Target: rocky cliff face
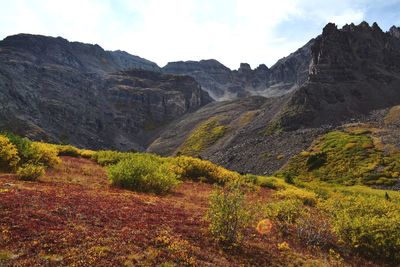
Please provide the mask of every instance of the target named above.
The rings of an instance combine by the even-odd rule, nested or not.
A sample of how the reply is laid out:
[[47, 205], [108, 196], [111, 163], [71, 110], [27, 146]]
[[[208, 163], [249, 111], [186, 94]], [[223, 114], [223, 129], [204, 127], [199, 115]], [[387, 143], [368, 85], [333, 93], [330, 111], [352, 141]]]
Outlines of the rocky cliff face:
[[400, 102], [400, 39], [394, 37], [392, 33], [382, 31], [376, 23], [371, 26], [364, 22], [359, 25], [347, 25], [340, 29], [330, 23], [323, 30], [322, 35], [317, 38], [312, 48], [312, 61], [310, 67], [310, 73], [308, 82], [294, 92], [290, 100], [279, 116], [278, 122], [284, 129], [292, 129], [302, 127], [318, 126], [322, 124], [336, 124], [348, 118], [366, 114], [375, 109], [380, 109], [395, 105]]
[[290, 92], [297, 88], [307, 80], [310, 61], [311, 61], [311, 46], [315, 40], [311, 40], [304, 46], [288, 56], [281, 59], [269, 69], [263, 64], [252, 70], [249, 64], [245, 63], [241, 64], [238, 70], [231, 70], [215, 60], [189, 61], [169, 62], [162, 70], [167, 73], [190, 75], [196, 79], [200, 84], [214, 99], [219, 101], [232, 99], [255, 95], [259, 95], [267, 97], [279, 96]]
[[[37, 139], [70, 143], [78, 146], [94, 148], [112, 148], [126, 150], [132, 149], [143, 150], [169, 122], [210, 102], [210, 97], [204, 92], [193, 78], [186, 76], [177, 76], [142, 70], [121, 71], [132, 66], [138, 66], [140, 60], [135, 61], [135, 57], [123, 53], [119, 60], [115, 60], [113, 53], [105, 51], [100, 46], [77, 43], [70, 43], [63, 39], [28, 35], [17, 35], [0, 42], [0, 100], [2, 104], [0, 108], [0, 129], [10, 130]], [[152, 66], [149, 62], [143, 61], [141, 67]]]

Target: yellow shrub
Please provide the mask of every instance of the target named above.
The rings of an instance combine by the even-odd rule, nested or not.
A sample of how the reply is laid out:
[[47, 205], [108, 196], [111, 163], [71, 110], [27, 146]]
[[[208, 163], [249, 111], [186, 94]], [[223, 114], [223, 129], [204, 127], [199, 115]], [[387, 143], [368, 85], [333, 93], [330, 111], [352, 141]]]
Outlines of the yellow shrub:
[[204, 180], [211, 183], [224, 183], [228, 181], [236, 180], [241, 178], [240, 174], [226, 169], [212, 163], [208, 161], [190, 157], [184, 156], [179, 157], [175, 158], [174, 171], [180, 176], [185, 179], [198, 180]]
[[58, 151], [58, 155], [61, 156], [65, 156], [78, 157], [80, 156], [79, 151], [79, 149], [73, 146], [69, 145], [58, 145], [57, 147]]
[[80, 150], [79, 151], [79, 155], [84, 158], [88, 158], [88, 159], [92, 158], [95, 153], [96, 152], [92, 150], [82, 149]]
[[21, 180], [30, 181], [34, 181], [41, 176], [45, 174], [45, 169], [44, 167], [40, 165], [27, 164], [20, 167], [18, 168], [17, 173], [17, 174]]
[[20, 160], [17, 149], [10, 141], [7, 137], [0, 135], [0, 169], [7, 170], [5, 171], [13, 170], [15, 169]]
[[281, 242], [283, 243], [279, 243], [277, 246], [278, 249], [282, 251], [285, 251], [290, 250], [290, 247], [288, 243], [286, 242]]
[[48, 167], [54, 167], [60, 164], [61, 160], [58, 156], [58, 150], [56, 146], [55, 145], [39, 142], [34, 142], [32, 145], [32, 150], [33, 152], [31, 158], [32, 156], [32, 162], [35, 164], [42, 164]]
[[310, 206], [314, 206], [317, 202], [317, 197], [315, 193], [313, 192], [308, 191], [298, 188], [292, 187], [286, 189], [282, 191], [277, 192], [276, 194], [279, 198], [290, 199], [296, 199], [300, 200], [306, 205]]

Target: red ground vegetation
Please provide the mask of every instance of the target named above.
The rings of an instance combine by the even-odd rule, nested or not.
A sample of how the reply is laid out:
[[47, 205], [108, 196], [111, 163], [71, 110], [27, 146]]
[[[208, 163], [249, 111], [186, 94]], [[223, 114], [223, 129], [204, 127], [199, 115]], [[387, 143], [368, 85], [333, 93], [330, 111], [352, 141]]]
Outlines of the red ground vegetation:
[[[208, 203], [208, 196], [214, 186], [204, 183], [184, 182], [172, 194], [165, 196], [155, 196], [110, 187], [103, 168], [86, 159], [63, 157], [63, 164], [56, 169], [48, 171], [46, 175], [37, 182], [25, 182], [17, 180], [13, 175], [0, 174], [0, 265], [11, 266], [157, 266], [161, 264], [172, 263], [166, 266], [275, 266], [317, 261], [323, 264], [326, 254], [317, 250], [311, 251], [292, 241], [286, 239], [290, 246], [290, 251], [278, 249], [278, 244], [285, 240], [273, 232], [269, 235], [260, 235], [254, 228], [248, 229], [243, 247], [234, 251], [224, 251], [212, 240], [207, 231], [207, 223], [204, 218]], [[269, 201], [271, 190], [262, 189], [251, 197], [260, 201]], [[365, 265], [365, 262], [358, 262], [352, 259], [353, 263]]]

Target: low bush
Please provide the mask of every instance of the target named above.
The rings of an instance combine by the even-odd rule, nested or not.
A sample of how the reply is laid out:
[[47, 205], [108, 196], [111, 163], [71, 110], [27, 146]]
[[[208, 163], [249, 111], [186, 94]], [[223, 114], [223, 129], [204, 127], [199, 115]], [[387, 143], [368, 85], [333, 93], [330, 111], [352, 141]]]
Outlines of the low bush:
[[6, 132], [8, 133], [3, 133], [17, 149], [18, 150], [18, 154], [20, 158], [21, 159], [19, 163], [21, 164], [26, 163], [30, 161], [33, 153], [32, 146], [32, 141], [27, 138], [23, 137], [10, 133]]
[[171, 164], [164, 160], [156, 156], [148, 154], [133, 154], [129, 157], [121, 160], [116, 164], [107, 167], [107, 173], [112, 185], [136, 191], [149, 192], [159, 194], [167, 193], [180, 183], [178, 175], [174, 172]]
[[80, 156], [83, 158], [89, 159], [93, 158], [93, 157], [96, 152], [92, 150], [82, 149], [79, 152]]
[[55, 167], [61, 163], [61, 161], [59, 157], [58, 156], [58, 151], [56, 146], [55, 145], [39, 142], [34, 142], [32, 145], [32, 153], [30, 157], [30, 162], [36, 165], [43, 165], [47, 167]]
[[291, 187], [281, 191], [279, 191], [275, 194], [280, 198], [289, 199], [297, 199], [303, 202], [303, 204], [310, 206], [315, 206], [317, 202], [317, 195], [313, 192], [298, 188], [294, 187]]
[[92, 159], [99, 164], [103, 166], [105, 166], [115, 164], [122, 160], [123, 159], [125, 159], [130, 156], [130, 153], [126, 153], [108, 150], [102, 150], [104, 151], [99, 151], [95, 152], [92, 156]]
[[264, 214], [265, 217], [275, 222], [279, 229], [281, 233], [285, 234], [289, 234], [290, 225], [295, 223], [298, 219], [305, 215], [304, 205], [301, 200], [295, 199], [286, 199], [275, 202], [268, 203], [265, 207]]
[[58, 151], [58, 155], [61, 156], [79, 157], [80, 156], [80, 152], [79, 149], [73, 146], [69, 145], [58, 145], [57, 147]]
[[334, 231], [342, 242], [349, 247], [360, 254], [369, 257], [379, 258], [387, 261], [393, 263], [400, 261], [400, 205], [391, 201], [386, 200], [384, 197], [359, 195], [340, 195], [329, 199], [320, 205], [323, 210], [330, 216]]
[[15, 145], [11, 143], [9, 139], [5, 136], [0, 135], [0, 169], [6, 171], [10, 171], [15, 170], [20, 160], [20, 158], [18, 155], [18, 151]]
[[294, 227], [296, 232], [297, 238], [304, 244], [308, 246], [315, 247], [319, 247], [325, 249], [327, 249], [334, 246], [336, 241], [335, 235], [332, 231], [331, 226], [327, 218], [318, 213], [314, 212], [312, 215], [308, 214], [299, 218], [296, 223]]
[[232, 181], [241, 179], [241, 175], [237, 172], [231, 171], [205, 160], [184, 156], [176, 157], [174, 161], [175, 168], [175, 172], [184, 179], [188, 179], [198, 181], [205, 181], [210, 183], [214, 183], [223, 184], [228, 181]]
[[246, 226], [248, 226], [251, 221], [251, 214], [246, 207], [245, 194], [242, 189], [240, 183], [229, 183], [224, 187], [219, 187], [213, 191], [210, 197], [210, 205], [207, 213], [207, 217], [210, 223], [209, 228], [210, 232], [214, 239], [221, 243], [226, 249], [240, 245], [243, 237], [243, 231]]
[[22, 180], [29, 181], [34, 181], [38, 179], [41, 176], [45, 174], [45, 169], [43, 166], [39, 165], [30, 164], [26, 164], [18, 168], [17, 173], [18, 177]]
[[257, 180], [255, 184], [259, 186], [276, 190], [284, 189], [288, 187], [284, 180], [276, 177], [268, 176], [257, 176]]
[[[306, 162], [307, 168], [308, 166], [308, 171], [310, 171], [318, 168], [325, 164], [327, 160], [327, 154], [324, 152], [320, 152], [318, 153], [314, 153], [309, 156]], [[354, 143], [351, 144], [355, 145]]]

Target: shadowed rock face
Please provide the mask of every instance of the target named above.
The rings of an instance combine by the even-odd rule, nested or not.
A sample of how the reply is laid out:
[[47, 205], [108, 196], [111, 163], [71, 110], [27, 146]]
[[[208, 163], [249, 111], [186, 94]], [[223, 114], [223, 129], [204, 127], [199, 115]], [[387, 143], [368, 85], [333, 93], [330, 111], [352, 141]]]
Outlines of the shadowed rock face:
[[216, 100], [221, 101], [255, 95], [268, 97], [279, 96], [286, 94], [297, 88], [307, 80], [308, 74], [309, 64], [311, 60], [311, 46], [315, 40], [311, 40], [304, 46], [288, 56], [281, 59], [269, 69], [263, 64], [252, 70], [249, 64], [245, 63], [241, 63], [239, 70], [231, 70], [215, 60], [187, 61], [171, 62], [166, 65], [162, 70], [167, 73], [180, 74], [188, 75], [194, 77], [205, 90]]
[[210, 98], [192, 77], [169, 75], [143, 70], [121, 71], [134, 65], [143, 68], [154, 68], [148, 61], [135, 61], [135, 57], [118, 51], [119, 59], [115, 60], [113, 53], [105, 51], [100, 46], [77, 43], [70, 43], [63, 39], [28, 35], [17, 35], [0, 42], [0, 100], [2, 104], [0, 108], [0, 129], [10, 130], [33, 138], [57, 142], [65, 142], [84, 147], [95, 148], [110, 148], [126, 150], [132, 149], [143, 150], [169, 122], [210, 102]]
[[312, 61], [310, 67], [309, 81], [300, 88], [294, 92], [290, 100], [279, 115], [278, 123], [285, 129], [294, 129], [302, 127], [317, 127], [322, 124], [336, 124], [348, 118], [366, 114], [372, 110], [385, 108], [400, 103], [400, 39], [396, 38], [389, 32], [385, 33], [375, 24], [371, 27], [364, 22], [357, 26], [353, 24], [345, 26], [338, 30], [334, 24], [328, 24], [324, 29], [322, 35], [317, 38], [312, 48]]
[[35, 64], [54, 64], [61, 65], [75, 69], [84, 72], [105, 73], [131, 69], [140, 69], [154, 71], [160, 71], [160, 68], [154, 63], [145, 59], [127, 53], [122, 51], [105, 51], [98, 44], [94, 45], [75, 42], [70, 42], [60, 37], [55, 38], [45, 36], [26, 34], [17, 34], [19, 35], [10, 36], [1, 41], [0, 45], [1, 51], [6, 51], [12, 55], [23, 57]]

